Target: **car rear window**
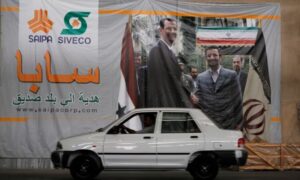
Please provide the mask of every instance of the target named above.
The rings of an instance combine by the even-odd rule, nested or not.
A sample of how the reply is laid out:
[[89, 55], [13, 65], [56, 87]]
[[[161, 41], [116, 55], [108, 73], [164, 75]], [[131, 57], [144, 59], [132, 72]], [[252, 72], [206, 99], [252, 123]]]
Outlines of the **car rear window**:
[[163, 116], [161, 129], [161, 133], [197, 133], [201, 132], [199, 128], [189, 113], [173, 112], [166, 112], [162, 114], [164, 115]]

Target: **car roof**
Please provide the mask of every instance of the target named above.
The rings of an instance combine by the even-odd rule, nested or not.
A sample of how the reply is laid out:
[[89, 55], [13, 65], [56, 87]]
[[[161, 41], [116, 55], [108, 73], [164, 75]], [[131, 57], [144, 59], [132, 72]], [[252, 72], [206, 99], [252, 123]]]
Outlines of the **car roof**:
[[173, 108], [163, 107], [161, 108], [138, 108], [131, 111], [137, 112], [135, 111], [190, 111], [199, 110], [201, 109], [191, 108]]
[[140, 108], [134, 109], [128, 112], [127, 114], [130, 114], [138, 112], [145, 112], [158, 111], [156, 112], [161, 111], [168, 111], [177, 112], [175, 111], [180, 112], [199, 112], [199, 111], [203, 113], [200, 109], [196, 108], [172, 108], [164, 107], [162, 108]]

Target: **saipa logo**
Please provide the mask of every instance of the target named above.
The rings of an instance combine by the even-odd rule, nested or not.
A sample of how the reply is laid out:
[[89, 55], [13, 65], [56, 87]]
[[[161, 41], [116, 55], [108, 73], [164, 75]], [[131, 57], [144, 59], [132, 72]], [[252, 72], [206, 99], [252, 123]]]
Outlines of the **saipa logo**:
[[72, 44], [76, 45], [91, 44], [92, 40], [90, 37], [86, 37], [82, 36], [86, 31], [88, 27], [86, 20], [90, 14], [90, 12], [71, 11], [67, 13], [64, 18], [64, 21], [66, 28], [61, 31], [61, 36], [58, 37], [58, 43], [61, 44]]
[[[80, 34], [86, 33], [85, 32], [87, 28], [87, 24], [85, 19], [84, 18], [89, 16], [90, 12], [79, 12], [71, 11], [66, 14], [64, 18], [64, 22], [67, 28], [68, 29], [63, 29], [61, 33], [63, 35], [82, 35]], [[71, 21], [72, 19], [72, 23], [70, 23]]]
[[28, 21], [28, 25], [29, 27], [32, 31], [34, 33], [41, 31], [45, 33], [47, 33], [52, 29], [53, 23], [48, 17], [48, 11], [46, 10], [43, 11], [42, 9], [38, 10], [35, 10], [34, 13], [34, 17], [32, 19]]
[[[48, 34], [50, 30], [51, 30], [53, 26], [53, 22], [48, 17], [48, 12], [49, 11], [40, 9], [38, 10], [34, 10], [34, 17], [30, 20], [27, 23], [29, 28], [34, 34], [40, 32]], [[51, 36], [43, 35], [29, 35], [29, 41], [30, 43], [37, 42], [52, 42], [52, 38]]]

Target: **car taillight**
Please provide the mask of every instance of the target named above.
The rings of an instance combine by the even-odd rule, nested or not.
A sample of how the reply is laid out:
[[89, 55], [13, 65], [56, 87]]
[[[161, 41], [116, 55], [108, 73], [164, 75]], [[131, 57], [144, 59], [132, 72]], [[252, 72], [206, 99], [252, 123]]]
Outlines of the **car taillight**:
[[238, 142], [238, 147], [244, 147], [245, 143], [245, 139], [243, 138], [239, 138], [237, 144]]

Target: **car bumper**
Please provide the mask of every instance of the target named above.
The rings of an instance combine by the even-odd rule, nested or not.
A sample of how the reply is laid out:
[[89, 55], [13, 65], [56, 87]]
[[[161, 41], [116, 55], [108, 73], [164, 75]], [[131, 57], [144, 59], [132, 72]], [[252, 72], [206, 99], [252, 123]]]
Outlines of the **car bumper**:
[[51, 153], [51, 160], [55, 168], [67, 168], [68, 166], [68, 160], [71, 152], [67, 151], [55, 151]]
[[237, 165], [241, 166], [245, 165], [247, 160], [248, 154], [249, 153], [245, 150], [238, 150], [240, 151], [235, 151], [235, 156], [237, 164]]
[[216, 153], [220, 160], [220, 164], [223, 165], [227, 166], [231, 165], [235, 165], [242, 166], [246, 164], [246, 161], [248, 156], [248, 152], [245, 150], [236, 150], [234, 151], [217, 151]]

